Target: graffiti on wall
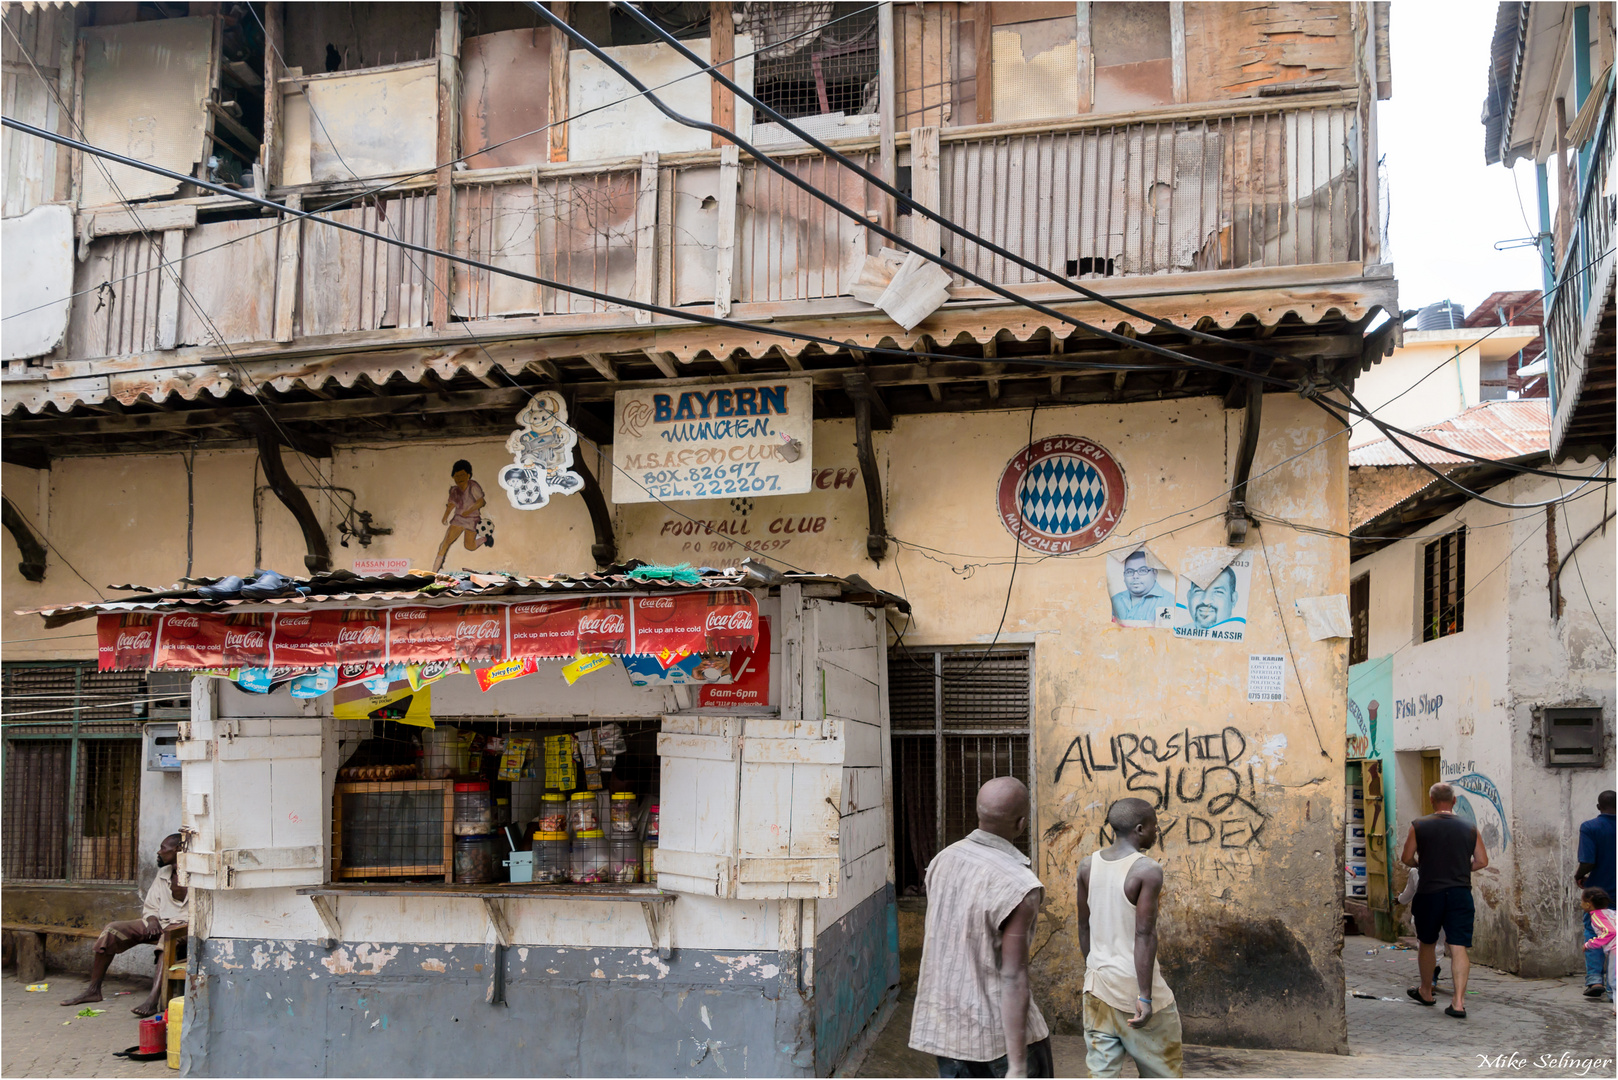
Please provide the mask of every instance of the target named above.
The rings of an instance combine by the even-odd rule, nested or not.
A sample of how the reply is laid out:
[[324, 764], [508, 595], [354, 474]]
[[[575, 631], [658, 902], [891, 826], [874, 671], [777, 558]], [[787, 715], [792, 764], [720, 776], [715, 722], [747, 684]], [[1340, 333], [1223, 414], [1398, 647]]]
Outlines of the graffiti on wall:
[[[1510, 836], [1501, 794], [1491, 778], [1481, 773], [1468, 772], [1448, 781], [1457, 791], [1456, 814], [1474, 824], [1478, 829], [1488, 850], [1500, 850], [1509, 845]], [[1478, 814], [1478, 807], [1485, 807], [1493, 813], [1486, 812], [1481, 819]], [[1461, 791], [1477, 797], [1478, 806], [1474, 806], [1474, 801]]]
[[[1195, 733], [1188, 727], [1162, 737], [1128, 732], [1112, 736], [1098, 745], [1094, 734], [1079, 735], [1071, 741], [1055, 769], [1053, 781], [1060, 785], [1065, 778], [1086, 787], [1109, 787], [1111, 797], [1139, 797], [1151, 803], [1159, 811], [1161, 842], [1167, 850], [1175, 846], [1244, 849], [1260, 842], [1271, 816], [1261, 806], [1254, 758], [1249, 756], [1249, 741], [1237, 727], [1227, 725], [1218, 730]], [[1104, 824], [1101, 828], [1102, 842], [1111, 842]]]

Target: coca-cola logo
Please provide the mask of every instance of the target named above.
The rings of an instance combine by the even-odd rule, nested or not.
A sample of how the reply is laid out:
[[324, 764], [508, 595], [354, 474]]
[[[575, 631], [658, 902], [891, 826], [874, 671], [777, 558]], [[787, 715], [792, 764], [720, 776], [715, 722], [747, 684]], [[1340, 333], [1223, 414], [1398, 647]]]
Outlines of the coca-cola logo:
[[224, 639], [224, 645], [225, 649], [260, 650], [267, 647], [267, 637], [263, 630], [233, 631], [227, 629]]
[[120, 651], [133, 650], [150, 650], [153, 646], [154, 638], [151, 630], [142, 630], [136, 633], [120, 632], [117, 638], [115, 648]]
[[164, 626], [165, 634], [172, 638], [183, 639], [194, 637], [200, 632], [201, 624], [199, 616], [169, 616], [165, 621]]
[[640, 601], [641, 608], [647, 610], [674, 610], [675, 602], [672, 597], [654, 597], [652, 598], [645, 598]]
[[623, 613], [614, 611], [597, 616], [581, 616], [578, 625], [579, 634], [621, 635], [627, 630]]
[[514, 605], [512, 609], [514, 613], [525, 615], [549, 615], [558, 610], [557, 606], [547, 602], [535, 602], [537, 603], [520, 604]]
[[748, 609], [742, 608], [726, 613], [721, 610], [710, 611], [707, 616], [706, 627], [707, 632], [722, 631], [751, 631], [754, 627], [753, 613]]
[[384, 639], [383, 631], [379, 625], [372, 623], [360, 626], [356, 628], [346, 626], [339, 629], [337, 640], [338, 646], [378, 645], [382, 643]]
[[462, 621], [458, 623], [456, 631], [456, 641], [468, 640], [479, 641], [499, 639], [502, 635], [501, 622], [497, 619], [488, 619], [477, 623]]
[[403, 622], [425, 622], [427, 615], [426, 609], [400, 609], [391, 614], [394, 621]]

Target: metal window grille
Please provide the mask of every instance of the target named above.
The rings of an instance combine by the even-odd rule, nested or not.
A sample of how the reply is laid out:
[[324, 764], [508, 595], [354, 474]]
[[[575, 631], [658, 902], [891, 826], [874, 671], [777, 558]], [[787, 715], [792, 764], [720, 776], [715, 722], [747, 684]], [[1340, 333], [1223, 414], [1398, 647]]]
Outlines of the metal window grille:
[[[760, 51], [754, 60], [754, 94], [761, 101], [789, 119], [840, 113], [851, 116], [877, 112], [878, 52], [877, 15], [875, 8], [852, 3], [831, 4], [830, 18], [837, 22], [816, 33], [799, 22], [814, 19], [814, 9], [807, 7], [800, 12], [773, 10], [742, 19], [738, 32], [764, 32], [754, 40]], [[776, 45], [765, 44], [784, 37], [791, 38]], [[758, 113], [755, 123], [766, 123], [766, 117]]]
[[[1026, 649], [993, 649], [949, 648], [932, 650], [894, 649], [889, 654], [889, 707], [892, 732], [895, 803], [894, 828], [897, 884], [901, 895], [923, 895], [925, 868], [938, 851], [976, 829], [975, 796], [982, 783], [1006, 774], [1030, 782], [1031, 652]], [[1031, 835], [1026, 832], [1017, 844], [1031, 855]]]
[[1423, 642], [1462, 632], [1464, 627], [1465, 566], [1465, 531], [1464, 527], [1430, 542], [1424, 549], [1423, 580]]
[[3, 774], [3, 876], [6, 881], [126, 882], [136, 878], [142, 756], [141, 719], [147, 712], [149, 696], [144, 672], [96, 672], [93, 663], [7, 664], [0, 673], [0, 708], [4, 711]]
[[1369, 573], [1351, 581], [1349, 599], [1351, 626], [1350, 665], [1365, 662], [1368, 658], [1370, 587]]

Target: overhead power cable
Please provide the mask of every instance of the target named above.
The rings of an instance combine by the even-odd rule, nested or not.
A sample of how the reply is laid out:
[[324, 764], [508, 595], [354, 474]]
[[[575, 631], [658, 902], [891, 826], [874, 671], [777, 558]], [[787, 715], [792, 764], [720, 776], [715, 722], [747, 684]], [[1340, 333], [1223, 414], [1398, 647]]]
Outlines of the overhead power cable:
[[[683, 126], [705, 131], [730, 141], [788, 182], [867, 229], [982, 288], [1029, 309], [1125, 347], [1166, 356], [1196, 367], [1296, 391], [1297, 383], [1256, 371], [1249, 371], [1188, 354], [1175, 353], [1159, 345], [1090, 324], [1018, 293], [921, 247], [820, 189], [727, 128], [680, 114], [660, 98], [614, 57], [535, 1], [529, 5], [641, 94], [662, 113]], [[886, 191], [899, 194], [886, 183], [806, 133], [730, 82], [672, 37], [663, 36], [698, 67], [705, 68], [725, 86], [824, 153]], [[1082, 290], [1083, 295], [1166, 330], [1290, 362], [1294, 358], [1267, 350], [1259, 350], [1245, 342], [1186, 330], [1165, 320], [1146, 315], [1091, 290]], [[1021, 265], [1020, 258], [950, 223], [948, 228]], [[642, 18], [629, 4], [618, 5]], [[917, 206], [905, 196], [906, 205]], [[660, 35], [664, 32], [647, 21]]]
[[[1172, 323], [1134, 308], [1058, 274], [954, 223], [823, 142], [753, 95], [719, 70], [719, 65], [708, 64], [631, 3], [621, 1], [615, 5], [736, 96], [797, 137], [918, 214], [1015, 265], [1061, 285], [1078, 294], [1163, 330], [1212, 343], [1232, 345], [1229, 339]], [[612, 67], [633, 86], [641, 86], [636, 79], [593, 43], [534, 0], [529, 0], [529, 7]], [[676, 122], [710, 131], [736, 144], [767, 165], [774, 161], [724, 128], [682, 117], [648, 91], [648, 100]], [[877, 228], [878, 232], [943, 267], [989, 288], [994, 286], [885, 229]], [[1293, 359], [1283, 354], [1243, 341], [1238, 347], [1254, 355], [1281, 361]], [[794, 176], [775, 166], [775, 170], [790, 179]], [[1030, 303], [1037, 310], [1050, 314], [1049, 310]]]

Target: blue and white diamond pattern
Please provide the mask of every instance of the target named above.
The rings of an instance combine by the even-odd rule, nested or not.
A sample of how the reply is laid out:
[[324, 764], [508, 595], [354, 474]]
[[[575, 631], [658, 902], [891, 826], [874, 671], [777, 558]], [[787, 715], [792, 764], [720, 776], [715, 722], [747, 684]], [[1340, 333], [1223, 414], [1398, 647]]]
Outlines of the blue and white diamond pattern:
[[1085, 460], [1076, 456], [1054, 455], [1040, 460], [1029, 468], [1018, 490], [1018, 504], [1021, 515], [1028, 526], [1049, 536], [1064, 537], [1083, 531], [1096, 520], [1108, 500], [1105, 482], [1097, 470]]

